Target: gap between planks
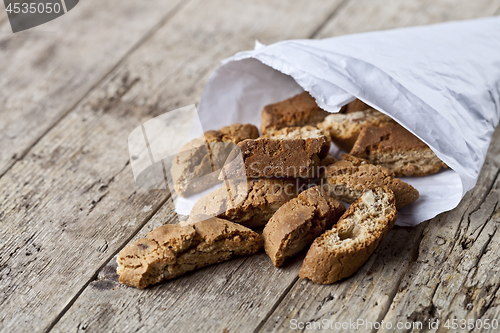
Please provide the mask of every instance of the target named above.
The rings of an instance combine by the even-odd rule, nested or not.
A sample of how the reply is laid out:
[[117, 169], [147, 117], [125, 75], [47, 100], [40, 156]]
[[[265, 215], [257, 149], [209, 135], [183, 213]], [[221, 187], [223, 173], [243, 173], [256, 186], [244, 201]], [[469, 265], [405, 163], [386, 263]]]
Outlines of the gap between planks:
[[[102, 263], [100, 267], [96, 270], [93, 276], [86, 282], [58, 315], [47, 328], [44, 332], [49, 332], [76, 301], [84, 291], [88, 287], [91, 282], [96, 280], [100, 271], [122, 250], [123, 246], [116, 250], [111, 254], [109, 259]], [[125, 242], [125, 245], [132, 240], [137, 234], [149, 221], [171, 197], [169, 192], [164, 199], [152, 212], [150, 216], [146, 217], [143, 221], [129, 237]]]
[[[69, 114], [84, 100], [88, 97], [90, 92], [97, 88], [105, 79], [109, 74], [116, 70], [123, 62], [131, 54], [154, 35], [155, 32], [163, 26], [185, 6], [192, 0], [184, 0], [175, 5], [172, 10], [167, 13], [155, 26], [145, 33], [143, 37], [136, 43], [118, 60], [114, 66], [113, 66], [106, 72], [84, 93], [80, 99], [79, 99], [65, 111], [60, 114], [58, 118], [43, 131], [30, 145], [26, 147], [24, 151], [9, 164], [7, 166], [0, 174], [0, 179], [17, 163], [21, 162], [32, 149], [35, 146], [40, 142], [40, 140], [56, 126]], [[2, 22], [2, 17], [0, 17], [0, 25]]]
[[[88, 97], [88, 95], [102, 83], [108, 75], [116, 70], [124, 61], [131, 54], [154, 35], [155, 32], [163, 26], [185, 6], [190, 0], [186, 0], [179, 3], [168, 13], [150, 30], [136, 44], [100, 79], [71, 107], [34, 142], [19, 159], [6, 169], [4, 173], [0, 175], [0, 178], [16, 163], [21, 161], [38, 142], [59, 123], [84, 100]], [[93, 276], [84, 284], [76, 294], [58, 315], [44, 332], [49, 332], [69, 309], [92, 281], [96, 280], [98, 274], [123, 248], [129, 242], [133, 239], [136, 235], [149, 221], [168, 200], [171, 196], [169, 192], [160, 204], [153, 210], [152, 214], [145, 219], [143, 221], [124, 243], [123, 245], [110, 255], [109, 259], [104, 262], [95, 272]]]
[[309, 37], [309, 39], [315, 39], [318, 35], [325, 27], [326, 25], [338, 15], [349, 1], [350, 0], [343, 0], [338, 6], [338, 7], [333, 10], [328, 16], [326, 20], [321, 24], [318, 27]]

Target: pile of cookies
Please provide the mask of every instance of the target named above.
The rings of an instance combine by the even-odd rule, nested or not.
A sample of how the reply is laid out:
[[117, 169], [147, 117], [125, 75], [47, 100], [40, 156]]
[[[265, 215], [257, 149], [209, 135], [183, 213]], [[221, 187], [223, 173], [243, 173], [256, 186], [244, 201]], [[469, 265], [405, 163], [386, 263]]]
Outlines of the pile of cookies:
[[[281, 267], [291, 257], [308, 248], [299, 276], [323, 284], [332, 283], [351, 275], [363, 265], [395, 223], [398, 210], [418, 199], [419, 194], [416, 189], [396, 177], [429, 175], [447, 167], [428, 146], [390, 118], [358, 100], [349, 103], [338, 113], [332, 114], [322, 110], [308, 93], [304, 92], [292, 98], [264, 107], [261, 116], [261, 137], [256, 126], [236, 124], [209, 132], [185, 145], [174, 159], [171, 172], [177, 194], [187, 196], [209, 188], [221, 181], [223, 186], [201, 198], [195, 205], [188, 219], [178, 225], [164, 225], [122, 250], [117, 257], [120, 283], [140, 288], [179, 276], [195, 269], [227, 260], [234, 256], [254, 254], [263, 246], [274, 266]], [[332, 142], [343, 150], [350, 152], [337, 160], [328, 153]], [[352, 203], [347, 210], [342, 202]]]

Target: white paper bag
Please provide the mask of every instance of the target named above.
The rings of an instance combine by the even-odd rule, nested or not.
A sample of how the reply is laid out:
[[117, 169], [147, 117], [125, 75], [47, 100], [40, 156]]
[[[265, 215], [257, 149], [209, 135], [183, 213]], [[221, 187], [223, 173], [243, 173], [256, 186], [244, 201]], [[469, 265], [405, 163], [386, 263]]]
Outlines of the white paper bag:
[[[402, 178], [420, 191], [420, 198], [413, 204], [400, 210], [397, 225], [415, 225], [457, 206], [464, 194], [475, 185], [494, 130], [500, 119], [500, 17], [490, 18], [343, 36], [321, 40], [289, 40], [266, 46], [257, 43], [254, 51], [241, 52], [226, 60], [211, 76], [204, 91], [197, 111], [204, 131], [217, 128], [237, 122], [260, 125], [260, 112], [265, 105], [286, 99], [304, 90], [308, 91], [322, 108], [330, 112], [338, 112], [341, 106], [357, 98], [391, 117], [425, 142], [451, 169], [426, 177]], [[178, 202], [185, 214], [190, 205], [185, 204], [194, 198]]]

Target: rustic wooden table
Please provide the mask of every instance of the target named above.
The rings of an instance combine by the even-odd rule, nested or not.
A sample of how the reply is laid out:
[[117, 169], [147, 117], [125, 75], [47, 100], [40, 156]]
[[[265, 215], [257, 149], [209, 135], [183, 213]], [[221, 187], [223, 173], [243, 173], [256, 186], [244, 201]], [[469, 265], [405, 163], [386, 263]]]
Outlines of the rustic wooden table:
[[224, 58], [253, 47], [255, 39], [267, 44], [286, 39], [331, 37], [344, 34], [500, 14], [500, 0], [268, 0], [246, 1], [214, 0], [150, 0], [146, 2], [127, 0], [86, 0], [65, 16], [29, 31], [12, 34], [2, 6], [0, 17], [0, 332], [65, 332], [88, 331], [251, 332], [292, 331], [295, 324], [325, 320], [342, 323], [360, 319], [373, 322], [409, 323], [419, 321], [427, 328], [429, 319], [442, 321], [440, 331], [446, 319], [500, 319], [500, 234], [496, 233], [500, 220], [499, 196], [500, 132], [496, 132], [478, 183], [457, 208], [412, 228], [394, 228], [368, 262], [353, 277], [327, 287], [298, 279], [299, 258], [283, 269], [274, 269], [264, 253], [209, 267], [178, 279], [142, 291], [117, 284], [115, 256], [126, 244], [162, 224], [175, 221], [170, 196], [166, 191], [142, 190], [135, 185], [129, 163], [127, 136], [138, 124], [167, 111], [197, 102], [208, 76]]

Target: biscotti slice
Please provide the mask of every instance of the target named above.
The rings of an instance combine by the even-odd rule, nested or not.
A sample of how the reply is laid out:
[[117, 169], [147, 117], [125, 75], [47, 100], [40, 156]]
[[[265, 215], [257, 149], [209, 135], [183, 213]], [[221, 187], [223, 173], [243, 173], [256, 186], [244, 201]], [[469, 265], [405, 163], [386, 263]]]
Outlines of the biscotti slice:
[[117, 271], [120, 283], [143, 289], [148, 286], [165, 280], [172, 279], [193, 270], [230, 259], [234, 256], [247, 255], [257, 252], [261, 246], [261, 237], [256, 233], [240, 225], [219, 218], [212, 218], [197, 223], [192, 226], [164, 225], [154, 230], [145, 238], [139, 240], [123, 249], [119, 254], [117, 259], [118, 265]]
[[424, 176], [438, 172], [442, 168], [447, 168], [446, 164], [440, 160], [428, 146], [418, 138], [398, 124], [393, 123], [380, 127], [367, 127], [362, 130], [350, 154], [354, 156], [368, 160], [370, 163], [383, 166], [394, 172], [396, 176]]
[[316, 186], [300, 193], [297, 198], [292, 199], [279, 208], [266, 225], [262, 234], [265, 250], [275, 267], [282, 266], [287, 258], [294, 256], [312, 243], [314, 239], [326, 230], [331, 228], [345, 211], [343, 204], [330, 195], [328, 191], [324, 191], [320, 186]]
[[351, 205], [334, 227], [315, 239], [308, 252], [299, 273], [299, 277], [303, 279], [307, 278], [317, 283], [330, 284], [355, 273], [368, 259], [394, 224], [397, 218], [397, 212], [395, 206], [395, 197], [391, 190], [387, 188], [378, 187], [367, 191], [355, 202]]
[[346, 113], [336, 113], [330, 114], [325, 118], [323, 122], [316, 124], [319, 128], [323, 129], [329, 133], [333, 142], [342, 150], [349, 152], [352, 148], [362, 129], [367, 126], [381, 126], [393, 121], [390, 117], [376, 110], [370, 108], [365, 110]]
[[261, 117], [261, 130], [262, 134], [266, 134], [271, 129], [275, 130], [286, 127], [290, 127], [311, 125], [315, 125], [323, 120], [329, 113], [319, 108], [314, 99], [307, 91], [278, 103], [268, 105], [262, 110]]
[[323, 131], [311, 126], [293, 127], [285, 128], [276, 131], [272, 131], [264, 136], [254, 140], [244, 140], [238, 144], [239, 150], [234, 149], [229, 159], [237, 162], [229, 162], [223, 169], [226, 178], [231, 179], [236, 176], [240, 178], [242, 169], [248, 178], [262, 178], [267, 177], [271, 178], [290, 177], [313, 177], [317, 172], [321, 159], [327, 156], [330, 145], [330, 139]]
[[213, 169], [210, 157], [210, 152], [204, 136], [186, 143], [174, 157], [170, 171], [175, 190], [180, 196], [187, 196], [201, 191], [217, 183], [217, 179], [212, 175]]
[[344, 106], [344, 108], [340, 111], [343, 113], [350, 113], [359, 111], [363, 111], [368, 109], [372, 109], [372, 107], [371, 107], [362, 101], [358, 99], [355, 99], [355, 100], [351, 102]]
[[222, 168], [230, 152], [233, 150], [237, 143], [247, 139], [255, 139], [259, 137], [258, 129], [254, 126], [250, 124], [241, 124], [238, 123], [223, 127], [217, 131], [209, 131], [205, 133], [205, 139], [209, 145], [209, 149], [211, 154], [211, 158], [214, 171]]
[[390, 171], [387, 168], [370, 164], [365, 160], [346, 154], [342, 154], [341, 160], [327, 167], [325, 177], [329, 186], [329, 190], [332, 195], [345, 202], [351, 203], [358, 199], [360, 195], [369, 189], [380, 186], [385, 186], [392, 190], [396, 198], [396, 207], [398, 210], [418, 199], [419, 193], [415, 188], [399, 179]]
[[179, 153], [174, 157], [170, 171], [176, 192], [182, 196], [188, 196], [202, 191], [218, 183], [218, 173], [216, 171], [221, 169], [229, 154], [238, 142], [248, 139], [254, 139], [259, 136], [257, 128], [249, 124], [234, 124], [229, 126], [224, 127], [217, 131], [208, 131], [202, 136], [189, 142], [181, 148]]
[[189, 217], [186, 221], [181, 222], [182, 225], [189, 225], [212, 216], [217, 216], [243, 225], [250, 228], [255, 228], [264, 226], [275, 212], [285, 203], [291, 199], [297, 197], [297, 180], [293, 179], [273, 179], [264, 178], [260, 179], [249, 179], [241, 182], [237, 181], [234, 182], [226, 181], [225, 186], [210, 193], [201, 198], [194, 206]]

